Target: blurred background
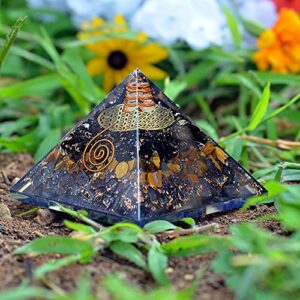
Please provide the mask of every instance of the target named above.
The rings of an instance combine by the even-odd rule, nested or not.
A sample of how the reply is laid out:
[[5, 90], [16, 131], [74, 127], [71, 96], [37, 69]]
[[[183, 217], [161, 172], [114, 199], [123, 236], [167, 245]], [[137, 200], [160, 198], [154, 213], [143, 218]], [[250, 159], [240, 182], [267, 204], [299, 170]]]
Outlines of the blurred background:
[[[151, 79], [213, 138], [221, 143], [227, 151], [251, 171], [268, 170], [281, 161], [296, 162], [298, 158], [300, 113], [298, 100], [293, 98], [299, 92], [300, 78], [300, 6], [299, 1], [269, 0], [204, 0], [200, 1], [192, 0], [181, 1], [171, 0], [89, 0], [30, 0], [26, 1], [2, 0], [0, 13], [1, 19], [0, 32], [2, 45], [7, 35], [12, 35], [1, 65], [0, 92], [0, 151], [5, 152], [29, 152], [38, 160], [78, 121], [103, 99], [107, 93], [135, 68], [139, 68]], [[264, 87], [270, 96], [261, 101]], [[271, 92], [266, 84], [271, 82]]]

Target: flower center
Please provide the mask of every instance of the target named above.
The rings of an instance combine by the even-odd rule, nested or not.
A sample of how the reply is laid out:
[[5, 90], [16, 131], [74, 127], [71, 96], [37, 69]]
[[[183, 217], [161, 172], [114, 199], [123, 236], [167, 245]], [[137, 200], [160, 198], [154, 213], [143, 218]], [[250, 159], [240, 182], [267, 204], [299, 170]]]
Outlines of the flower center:
[[119, 70], [125, 67], [127, 63], [128, 60], [126, 56], [122, 51], [117, 50], [112, 52], [111, 52], [109, 56], [108, 57], [108, 62], [109, 66], [115, 69]]

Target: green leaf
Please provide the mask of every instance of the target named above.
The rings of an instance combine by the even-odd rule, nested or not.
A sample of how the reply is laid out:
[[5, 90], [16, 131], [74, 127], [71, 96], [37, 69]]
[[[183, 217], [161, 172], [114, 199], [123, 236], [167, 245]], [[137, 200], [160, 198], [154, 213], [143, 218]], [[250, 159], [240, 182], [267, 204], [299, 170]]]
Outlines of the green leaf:
[[38, 161], [44, 157], [59, 141], [61, 137], [61, 131], [58, 129], [51, 129], [42, 141], [37, 149], [34, 157], [35, 161]]
[[206, 60], [202, 61], [191, 68], [181, 79], [182, 81], [186, 82], [186, 87], [190, 87], [204, 80], [216, 69], [218, 65], [215, 61], [207, 59], [209, 60]]
[[181, 221], [189, 225], [190, 225], [190, 227], [194, 228], [196, 225], [196, 223], [194, 219], [189, 217], [187, 217], [182, 219], [181, 220]]
[[173, 288], [167, 287], [169, 286], [158, 288], [160, 289], [151, 290], [151, 293], [148, 295], [147, 300], [158, 300], [156, 299], [163, 300], [192, 300], [196, 299], [195, 294], [197, 286], [196, 284], [192, 284], [192, 285], [185, 288], [184, 289], [176, 290]]
[[176, 80], [170, 81], [169, 76], [165, 81], [164, 92], [166, 95], [168, 97], [173, 100], [175, 100], [180, 93], [186, 89], [186, 84], [185, 82], [180, 80]]
[[216, 84], [223, 85], [233, 85], [238, 86], [242, 85], [243, 86], [248, 90], [252, 92], [256, 97], [261, 98], [261, 93], [259, 89], [253, 80], [252, 81], [250, 77], [247, 73], [237, 74], [233, 73], [229, 73], [224, 71], [225, 72], [221, 72], [215, 77], [214, 81]]
[[152, 288], [146, 291], [144, 291], [133, 285], [126, 282], [119, 277], [121, 276], [110, 276], [104, 279], [103, 284], [106, 290], [107, 290], [114, 300], [191, 300], [195, 298], [196, 289], [198, 285], [193, 283], [192, 285], [180, 290], [175, 289], [169, 286], [165, 286], [157, 288]]
[[52, 295], [52, 293], [45, 289], [38, 287], [25, 286], [21, 286], [16, 288], [4, 291], [0, 293], [0, 300], [30, 300], [34, 298], [45, 299], [50, 299]]
[[149, 233], [153, 234], [169, 230], [174, 230], [178, 228], [178, 227], [167, 221], [163, 220], [159, 220], [155, 221], [148, 223], [144, 226], [144, 230], [148, 231]]
[[219, 139], [218, 135], [216, 131], [212, 125], [210, 125], [214, 123], [210, 121], [209, 122], [204, 120], [194, 120], [194, 122], [210, 136], [213, 140], [218, 141]]
[[83, 241], [75, 240], [68, 237], [58, 236], [49, 236], [33, 240], [32, 242], [25, 245], [15, 251], [15, 254], [45, 254], [49, 253], [68, 254], [81, 254], [81, 261], [84, 262], [89, 261], [93, 257], [94, 253], [94, 249], [90, 243]]
[[57, 300], [98, 300], [99, 298], [95, 296], [93, 296], [92, 283], [92, 279], [91, 277], [86, 275], [82, 275], [79, 280], [76, 290], [70, 295], [68, 299], [54, 299]]
[[64, 220], [64, 222], [65, 226], [72, 230], [84, 232], [90, 234], [94, 234], [97, 232], [92, 228], [94, 227], [89, 226], [79, 223], [72, 222], [68, 220]]
[[53, 260], [49, 262], [43, 264], [36, 269], [34, 273], [34, 277], [37, 279], [42, 277], [47, 273], [54, 271], [63, 267], [71, 264], [80, 260], [81, 259], [81, 255], [77, 254], [78, 255], [73, 255], [65, 257], [65, 258]]
[[201, 253], [205, 253], [212, 252], [221, 247], [222, 247], [228, 243], [227, 239], [222, 237], [222, 238], [210, 236], [202, 235], [192, 235], [194, 236], [189, 236], [175, 239], [161, 246], [161, 247], [168, 256], [187, 256], [196, 255]]
[[104, 279], [103, 283], [102, 283], [105, 289], [112, 295], [114, 300], [145, 300], [148, 298], [144, 297], [144, 296], [142, 291], [138, 288], [128, 283], [123, 280], [119, 276], [113, 275], [115, 276], [110, 276]]
[[285, 110], [293, 104], [297, 102], [300, 98], [300, 93], [298, 94], [287, 102], [287, 103], [274, 111], [268, 115], [263, 119], [263, 122], [265, 122], [273, 118]]
[[104, 231], [101, 233], [101, 237], [107, 241], [108, 242], [117, 241], [121, 241], [131, 243], [136, 243], [138, 240], [138, 232], [135, 230], [131, 228], [115, 229], [108, 228], [108, 229]]
[[88, 214], [86, 211], [82, 210], [75, 211], [69, 208], [63, 207], [62, 205], [56, 204], [55, 206], [51, 206], [51, 209], [58, 211], [60, 211], [68, 214], [73, 217], [77, 218], [77, 219], [86, 223], [100, 230], [104, 229], [103, 228], [103, 226], [88, 218]]
[[25, 116], [15, 121], [11, 121], [0, 123], [0, 133], [2, 136], [3, 137], [8, 137], [14, 133], [22, 132], [24, 130], [29, 127], [34, 125], [37, 121], [38, 120], [37, 116]]
[[[275, 236], [270, 232], [259, 228], [255, 225], [250, 223], [246, 223], [244, 224], [236, 224], [231, 226], [230, 229], [233, 237], [232, 242], [233, 245], [240, 250], [246, 253], [261, 252], [267, 253], [271, 250], [268, 243], [277, 241], [281, 243], [281, 237]], [[246, 264], [251, 264], [251, 261], [246, 261]]]
[[26, 96], [40, 96], [49, 94], [49, 91], [61, 87], [61, 84], [56, 74], [51, 74], [47, 75], [42, 75], [38, 77], [9, 85], [8, 86], [0, 87], [0, 104], [2, 99], [9, 98], [15, 98], [13, 99], [20, 98]]
[[229, 153], [228, 154], [232, 156], [235, 160], [240, 161], [243, 149], [243, 140], [238, 138], [233, 138], [227, 142], [225, 150]]
[[257, 196], [252, 197], [247, 201], [243, 207], [244, 208], [248, 208], [253, 205], [264, 202], [265, 201], [271, 199], [273, 199], [281, 193], [285, 191], [286, 190], [285, 186], [281, 184], [278, 181], [274, 180], [270, 180], [264, 185], [268, 192], [269, 193]]
[[[203, 112], [205, 115], [210, 124], [209, 125], [214, 127], [212, 128], [217, 128], [218, 126], [218, 125], [215, 118], [213, 113], [208, 104], [206, 100], [198, 94], [198, 96], [196, 93], [197, 104], [198, 102], [199, 107]], [[199, 123], [203, 122], [203, 120], [198, 120]], [[207, 129], [207, 126], [206, 127]]]
[[287, 85], [294, 84], [299, 87], [300, 87], [300, 75], [286, 74], [282, 74], [276, 73], [269, 71], [270, 72], [253, 71], [249, 71], [250, 75], [251, 74], [263, 85], [267, 84], [269, 81], [274, 85]]
[[227, 62], [231, 64], [243, 64], [246, 60], [243, 56], [236, 52], [230, 52], [223, 49], [219, 47], [214, 47], [210, 48], [206, 58], [214, 61], [217, 62], [224, 64], [224, 62]]
[[41, 35], [37, 38], [44, 49], [54, 62], [56, 71], [61, 83], [70, 95], [81, 111], [83, 113], [88, 113], [90, 109], [90, 105], [88, 99], [88, 93], [86, 93], [86, 89], [82, 88], [82, 78], [70, 70], [64, 63], [62, 59], [56, 49], [54, 45], [45, 28], [41, 28]]
[[111, 246], [110, 244], [110, 249], [115, 253], [123, 257], [124, 257], [138, 266], [146, 270], [147, 266], [144, 255], [136, 247], [129, 243], [121, 241], [115, 241], [117, 242], [112, 242]]
[[223, 143], [226, 141], [233, 139], [233, 138], [242, 134], [248, 131], [252, 131], [261, 123], [267, 121], [263, 118], [267, 110], [270, 98], [270, 82], [268, 82], [268, 83], [264, 89], [263, 92], [262, 96], [254, 112], [253, 113], [248, 126], [237, 131], [219, 140]]
[[24, 17], [19, 17], [16, 22], [12, 27], [11, 30], [7, 36], [7, 37], [3, 46], [2, 47], [0, 54], [0, 69], [3, 62], [9, 51], [9, 50], [14, 42], [19, 31], [22, 27], [27, 18], [26, 16]]
[[258, 23], [254, 21], [242, 18], [242, 22], [247, 31], [253, 35], [257, 37], [266, 29]]
[[87, 93], [86, 94], [89, 99], [90, 102], [93, 103], [98, 104], [100, 100], [104, 98], [105, 97], [105, 93], [96, 86], [87, 71], [87, 69], [83, 62], [83, 61], [77, 48], [71, 48], [64, 52], [64, 54], [63, 59], [78, 77], [81, 78], [84, 83], [84, 87]]
[[8, 149], [12, 152], [26, 152], [33, 153], [37, 147], [39, 143], [40, 140], [37, 131], [33, 131], [29, 133], [20, 137], [14, 138], [1, 138], [0, 136], [0, 145], [1, 145]]
[[132, 223], [120, 222], [115, 224], [110, 227], [110, 230], [114, 230], [124, 228], [122, 229], [127, 228], [128, 228], [136, 231], [141, 233], [143, 232], [142, 228], [137, 225]]
[[159, 245], [152, 245], [148, 253], [148, 263], [149, 271], [150, 269], [152, 275], [157, 282], [162, 285], [167, 285], [169, 284], [169, 280], [166, 274], [166, 270], [168, 263], [168, 259], [166, 255], [163, 252]]
[[263, 92], [262, 96], [255, 110], [252, 115], [248, 128], [248, 130], [254, 130], [261, 122], [267, 110], [270, 98], [270, 82], [268, 82], [268, 83], [264, 89]]
[[110, 242], [119, 240], [124, 242], [133, 243], [134, 243], [138, 241], [138, 237], [140, 233], [143, 233], [143, 231], [138, 225], [130, 223], [121, 222], [111, 226], [103, 231], [102, 230], [101, 237], [103, 238], [107, 241]]
[[48, 60], [43, 57], [19, 47], [15, 46], [14, 45], [11, 49], [11, 53], [13, 53], [25, 59], [48, 69], [51, 71], [54, 71], [55, 69], [53, 64]]
[[223, 9], [226, 16], [227, 22], [228, 25], [235, 45], [235, 47], [239, 49], [241, 46], [242, 40], [242, 36], [240, 31], [238, 22], [236, 20], [229, 9], [226, 7], [223, 8]]

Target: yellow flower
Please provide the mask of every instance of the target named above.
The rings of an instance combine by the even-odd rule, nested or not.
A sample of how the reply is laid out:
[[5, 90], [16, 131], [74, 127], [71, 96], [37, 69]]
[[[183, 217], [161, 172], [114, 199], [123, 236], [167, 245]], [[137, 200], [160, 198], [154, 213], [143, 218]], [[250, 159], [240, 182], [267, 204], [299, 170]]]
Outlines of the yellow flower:
[[[133, 69], [138, 68], [142, 70], [147, 76], [153, 79], [162, 79], [166, 77], [166, 73], [162, 70], [152, 64], [154, 64], [168, 57], [168, 53], [166, 49], [154, 43], [147, 43], [147, 37], [144, 33], [140, 33], [131, 40], [125, 36], [128, 32], [128, 28], [126, 22], [121, 15], [117, 15], [112, 23], [108, 23], [100, 18], [93, 19], [91, 23], [84, 23], [82, 26], [83, 31], [79, 33], [78, 37], [82, 40], [87, 40], [86, 48], [97, 56], [88, 62], [87, 67], [89, 74], [93, 76], [100, 74], [104, 74], [104, 82], [103, 87], [106, 91], [110, 91], [113, 87], [122, 81]], [[118, 38], [113, 36], [119, 34]]]
[[294, 10], [282, 9], [280, 11], [278, 19], [273, 27], [263, 32], [257, 42], [259, 50], [254, 55], [253, 59], [259, 70], [266, 70], [270, 68], [275, 72], [282, 73], [298, 73], [300, 70], [300, 17]]

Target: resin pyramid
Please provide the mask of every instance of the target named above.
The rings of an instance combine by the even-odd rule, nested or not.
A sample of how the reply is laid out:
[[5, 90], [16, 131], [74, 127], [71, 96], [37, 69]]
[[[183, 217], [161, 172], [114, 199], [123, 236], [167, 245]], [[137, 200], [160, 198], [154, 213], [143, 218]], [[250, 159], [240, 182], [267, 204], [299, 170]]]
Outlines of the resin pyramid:
[[56, 147], [27, 173], [11, 190], [19, 200], [39, 206], [50, 206], [57, 203], [77, 209], [87, 210], [91, 217], [110, 223], [123, 220], [143, 224], [155, 219], [179, 220], [184, 217], [197, 217], [211, 212], [240, 207], [248, 197], [266, 192], [264, 188], [231, 157], [199, 128], [151, 82], [139, 70], [135, 70], [120, 84], [78, 125], [66, 135]]

